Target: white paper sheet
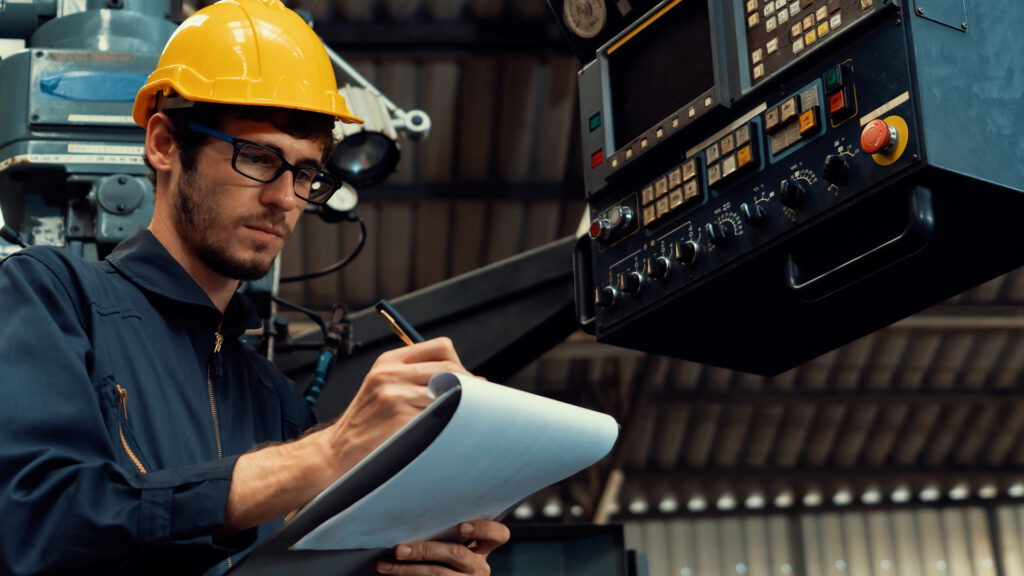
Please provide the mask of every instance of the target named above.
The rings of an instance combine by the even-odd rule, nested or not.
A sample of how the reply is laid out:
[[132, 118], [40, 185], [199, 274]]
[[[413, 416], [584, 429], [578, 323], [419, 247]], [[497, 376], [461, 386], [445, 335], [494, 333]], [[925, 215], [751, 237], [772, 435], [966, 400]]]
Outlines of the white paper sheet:
[[[493, 518], [532, 493], [584, 469], [607, 455], [618, 436], [618, 425], [610, 416], [475, 378], [443, 372], [431, 378], [430, 389], [436, 398], [461, 384], [461, 400], [450, 422], [433, 443], [400, 472], [389, 479], [368, 495], [307, 534], [292, 548], [334, 550], [389, 547], [405, 542], [443, 537], [461, 521], [482, 518]], [[327, 490], [343, 489], [345, 476]]]

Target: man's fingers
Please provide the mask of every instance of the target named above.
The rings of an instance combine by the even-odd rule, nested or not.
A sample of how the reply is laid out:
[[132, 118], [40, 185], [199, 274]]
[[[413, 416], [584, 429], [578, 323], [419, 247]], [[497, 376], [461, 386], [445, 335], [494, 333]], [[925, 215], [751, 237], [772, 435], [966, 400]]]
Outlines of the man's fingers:
[[489, 574], [489, 567], [483, 557], [471, 551], [462, 544], [436, 541], [420, 541], [396, 546], [395, 553], [396, 563], [384, 562], [378, 564], [378, 570], [390, 574], [412, 575], [459, 574], [484, 575]]
[[388, 351], [382, 354], [395, 360], [407, 362], [416, 362], [447, 359], [458, 359], [452, 340], [446, 337], [439, 337], [409, 346], [402, 346]]
[[501, 523], [489, 520], [474, 520], [476, 521], [464, 522], [459, 525], [459, 535], [467, 539], [473, 539], [474, 543], [469, 547], [473, 553], [485, 556], [492, 551], [508, 542], [510, 535], [508, 527]]

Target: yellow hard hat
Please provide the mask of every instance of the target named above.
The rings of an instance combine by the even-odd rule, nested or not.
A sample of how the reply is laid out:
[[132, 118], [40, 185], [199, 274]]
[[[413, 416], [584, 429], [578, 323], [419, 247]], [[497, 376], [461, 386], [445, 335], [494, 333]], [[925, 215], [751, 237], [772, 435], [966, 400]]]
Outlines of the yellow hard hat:
[[347, 123], [362, 123], [360, 119], [353, 116], [339, 92], [331, 63], [322, 42], [302, 18], [278, 0], [222, 0], [197, 12], [182, 23], [170, 38], [154, 71], [137, 94], [133, 109], [133, 121], [145, 128], [150, 116], [156, 112], [158, 96], [176, 94], [187, 100], [231, 104], [280, 107], [311, 111], [333, 116]]

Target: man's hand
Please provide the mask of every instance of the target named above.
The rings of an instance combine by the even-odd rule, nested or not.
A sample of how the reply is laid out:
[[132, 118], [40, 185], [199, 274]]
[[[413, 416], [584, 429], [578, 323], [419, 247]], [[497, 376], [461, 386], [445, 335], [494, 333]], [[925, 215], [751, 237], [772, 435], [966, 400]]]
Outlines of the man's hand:
[[508, 541], [510, 536], [508, 528], [502, 524], [489, 520], [478, 520], [470, 522], [465, 522], [459, 525], [459, 535], [472, 542], [467, 545], [449, 542], [423, 541], [399, 545], [395, 549], [395, 562], [382, 561], [377, 563], [377, 571], [383, 574], [403, 576], [486, 576], [490, 574], [490, 567], [486, 560], [488, 554]]
[[445, 371], [469, 374], [458, 357], [451, 339], [444, 337], [382, 353], [370, 369], [358, 393], [340, 418], [326, 430], [339, 472], [343, 473], [352, 467], [423, 410], [432, 402], [427, 387], [430, 377], [437, 372]]
[[303, 506], [371, 452], [432, 402], [426, 385], [433, 374], [442, 370], [467, 374], [449, 338], [438, 338], [426, 342], [385, 352], [377, 360], [368, 373], [358, 393], [339, 419], [327, 427], [294, 442], [271, 446], [242, 455], [235, 464], [222, 532], [232, 533], [270, 520]]

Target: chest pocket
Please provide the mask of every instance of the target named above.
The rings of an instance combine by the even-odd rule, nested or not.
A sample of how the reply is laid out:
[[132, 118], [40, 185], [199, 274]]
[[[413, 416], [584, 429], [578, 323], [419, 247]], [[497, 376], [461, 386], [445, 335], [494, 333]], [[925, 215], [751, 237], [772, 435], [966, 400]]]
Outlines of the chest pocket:
[[152, 469], [141, 449], [136, 437], [129, 423], [127, 396], [130, 392], [128, 388], [116, 382], [113, 376], [106, 376], [95, 382], [95, 387], [110, 440], [118, 462], [125, 468], [143, 474]]

